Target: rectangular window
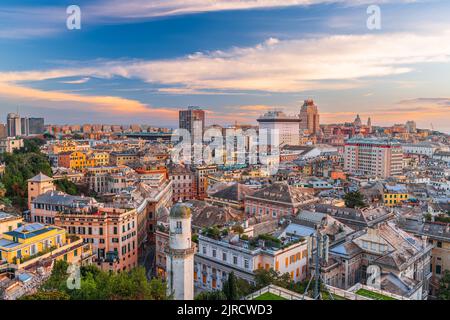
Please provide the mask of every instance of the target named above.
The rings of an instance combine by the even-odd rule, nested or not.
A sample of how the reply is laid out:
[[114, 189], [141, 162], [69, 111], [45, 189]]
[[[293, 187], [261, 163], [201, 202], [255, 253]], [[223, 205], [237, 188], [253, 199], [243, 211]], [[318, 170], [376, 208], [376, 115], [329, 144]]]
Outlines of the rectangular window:
[[436, 274], [440, 275], [441, 273], [441, 266], [440, 265], [436, 265]]
[[176, 233], [182, 233], [182, 223], [181, 221], [177, 221], [176, 224]]

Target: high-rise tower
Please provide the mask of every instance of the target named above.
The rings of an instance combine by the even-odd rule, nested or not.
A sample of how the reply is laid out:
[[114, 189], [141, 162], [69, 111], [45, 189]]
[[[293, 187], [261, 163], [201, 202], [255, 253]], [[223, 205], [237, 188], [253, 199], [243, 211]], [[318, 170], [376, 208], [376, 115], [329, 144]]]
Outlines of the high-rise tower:
[[19, 114], [11, 113], [10, 112], [7, 116], [7, 133], [9, 137], [21, 136], [22, 135], [21, 128], [21, 120]]
[[303, 105], [301, 108], [299, 117], [300, 119], [300, 132], [306, 132], [309, 134], [317, 134], [320, 130], [319, 115], [317, 107], [312, 99], [307, 99], [309, 100], [305, 100]]
[[200, 135], [203, 136], [205, 125], [205, 111], [197, 107], [190, 106], [187, 110], [179, 110], [179, 128], [188, 130], [192, 135], [195, 127], [201, 129]]
[[195, 245], [191, 240], [191, 213], [190, 208], [180, 203], [176, 203], [171, 209], [169, 217], [169, 245], [166, 249], [166, 267], [168, 279], [168, 288], [167, 286], [168, 295], [173, 295], [174, 300], [193, 300], [194, 296], [194, 282], [193, 278], [194, 270], [194, 261]]

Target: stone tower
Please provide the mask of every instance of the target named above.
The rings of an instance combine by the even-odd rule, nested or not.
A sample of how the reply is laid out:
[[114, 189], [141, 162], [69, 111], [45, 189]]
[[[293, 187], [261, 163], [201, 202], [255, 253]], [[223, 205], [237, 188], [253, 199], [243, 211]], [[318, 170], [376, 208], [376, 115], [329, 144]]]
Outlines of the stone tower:
[[194, 300], [194, 282], [193, 278], [194, 268], [194, 261], [195, 245], [191, 240], [191, 213], [190, 208], [180, 203], [176, 203], [171, 209], [169, 217], [169, 245], [166, 249], [166, 265], [168, 284], [168, 295], [173, 295], [174, 300]]
[[54, 183], [52, 178], [45, 175], [42, 172], [27, 181], [28, 183], [28, 207], [31, 211], [31, 202], [38, 196], [49, 191], [54, 191], [55, 189]]

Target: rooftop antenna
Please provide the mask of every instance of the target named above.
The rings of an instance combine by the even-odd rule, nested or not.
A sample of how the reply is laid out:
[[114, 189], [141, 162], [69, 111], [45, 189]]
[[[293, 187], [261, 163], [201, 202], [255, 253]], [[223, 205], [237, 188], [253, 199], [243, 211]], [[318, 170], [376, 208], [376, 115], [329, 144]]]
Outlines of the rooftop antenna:
[[[313, 291], [313, 299], [317, 300], [321, 300], [321, 294], [320, 285], [322, 281], [323, 283], [323, 278], [321, 274], [320, 269], [322, 262], [328, 262], [329, 258], [329, 237], [326, 235], [321, 235], [317, 229], [314, 235], [310, 235], [311, 242], [311, 246], [308, 244], [308, 251], [312, 253], [311, 257], [314, 256], [313, 260], [315, 264], [314, 273], [311, 277], [304, 294], [306, 294], [313, 278], [315, 281]], [[315, 252], [313, 252], [312, 246], [314, 243], [315, 239]]]

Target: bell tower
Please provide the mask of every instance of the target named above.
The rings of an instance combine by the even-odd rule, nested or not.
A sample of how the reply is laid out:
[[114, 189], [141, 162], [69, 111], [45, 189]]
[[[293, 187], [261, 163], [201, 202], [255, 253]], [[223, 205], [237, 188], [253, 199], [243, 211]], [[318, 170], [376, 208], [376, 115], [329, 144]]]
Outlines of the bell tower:
[[169, 217], [169, 245], [166, 249], [166, 265], [168, 284], [167, 290], [169, 295], [173, 295], [174, 300], [194, 300], [194, 282], [193, 278], [194, 268], [194, 261], [195, 245], [191, 240], [191, 213], [190, 208], [180, 203], [176, 203], [171, 209]]

